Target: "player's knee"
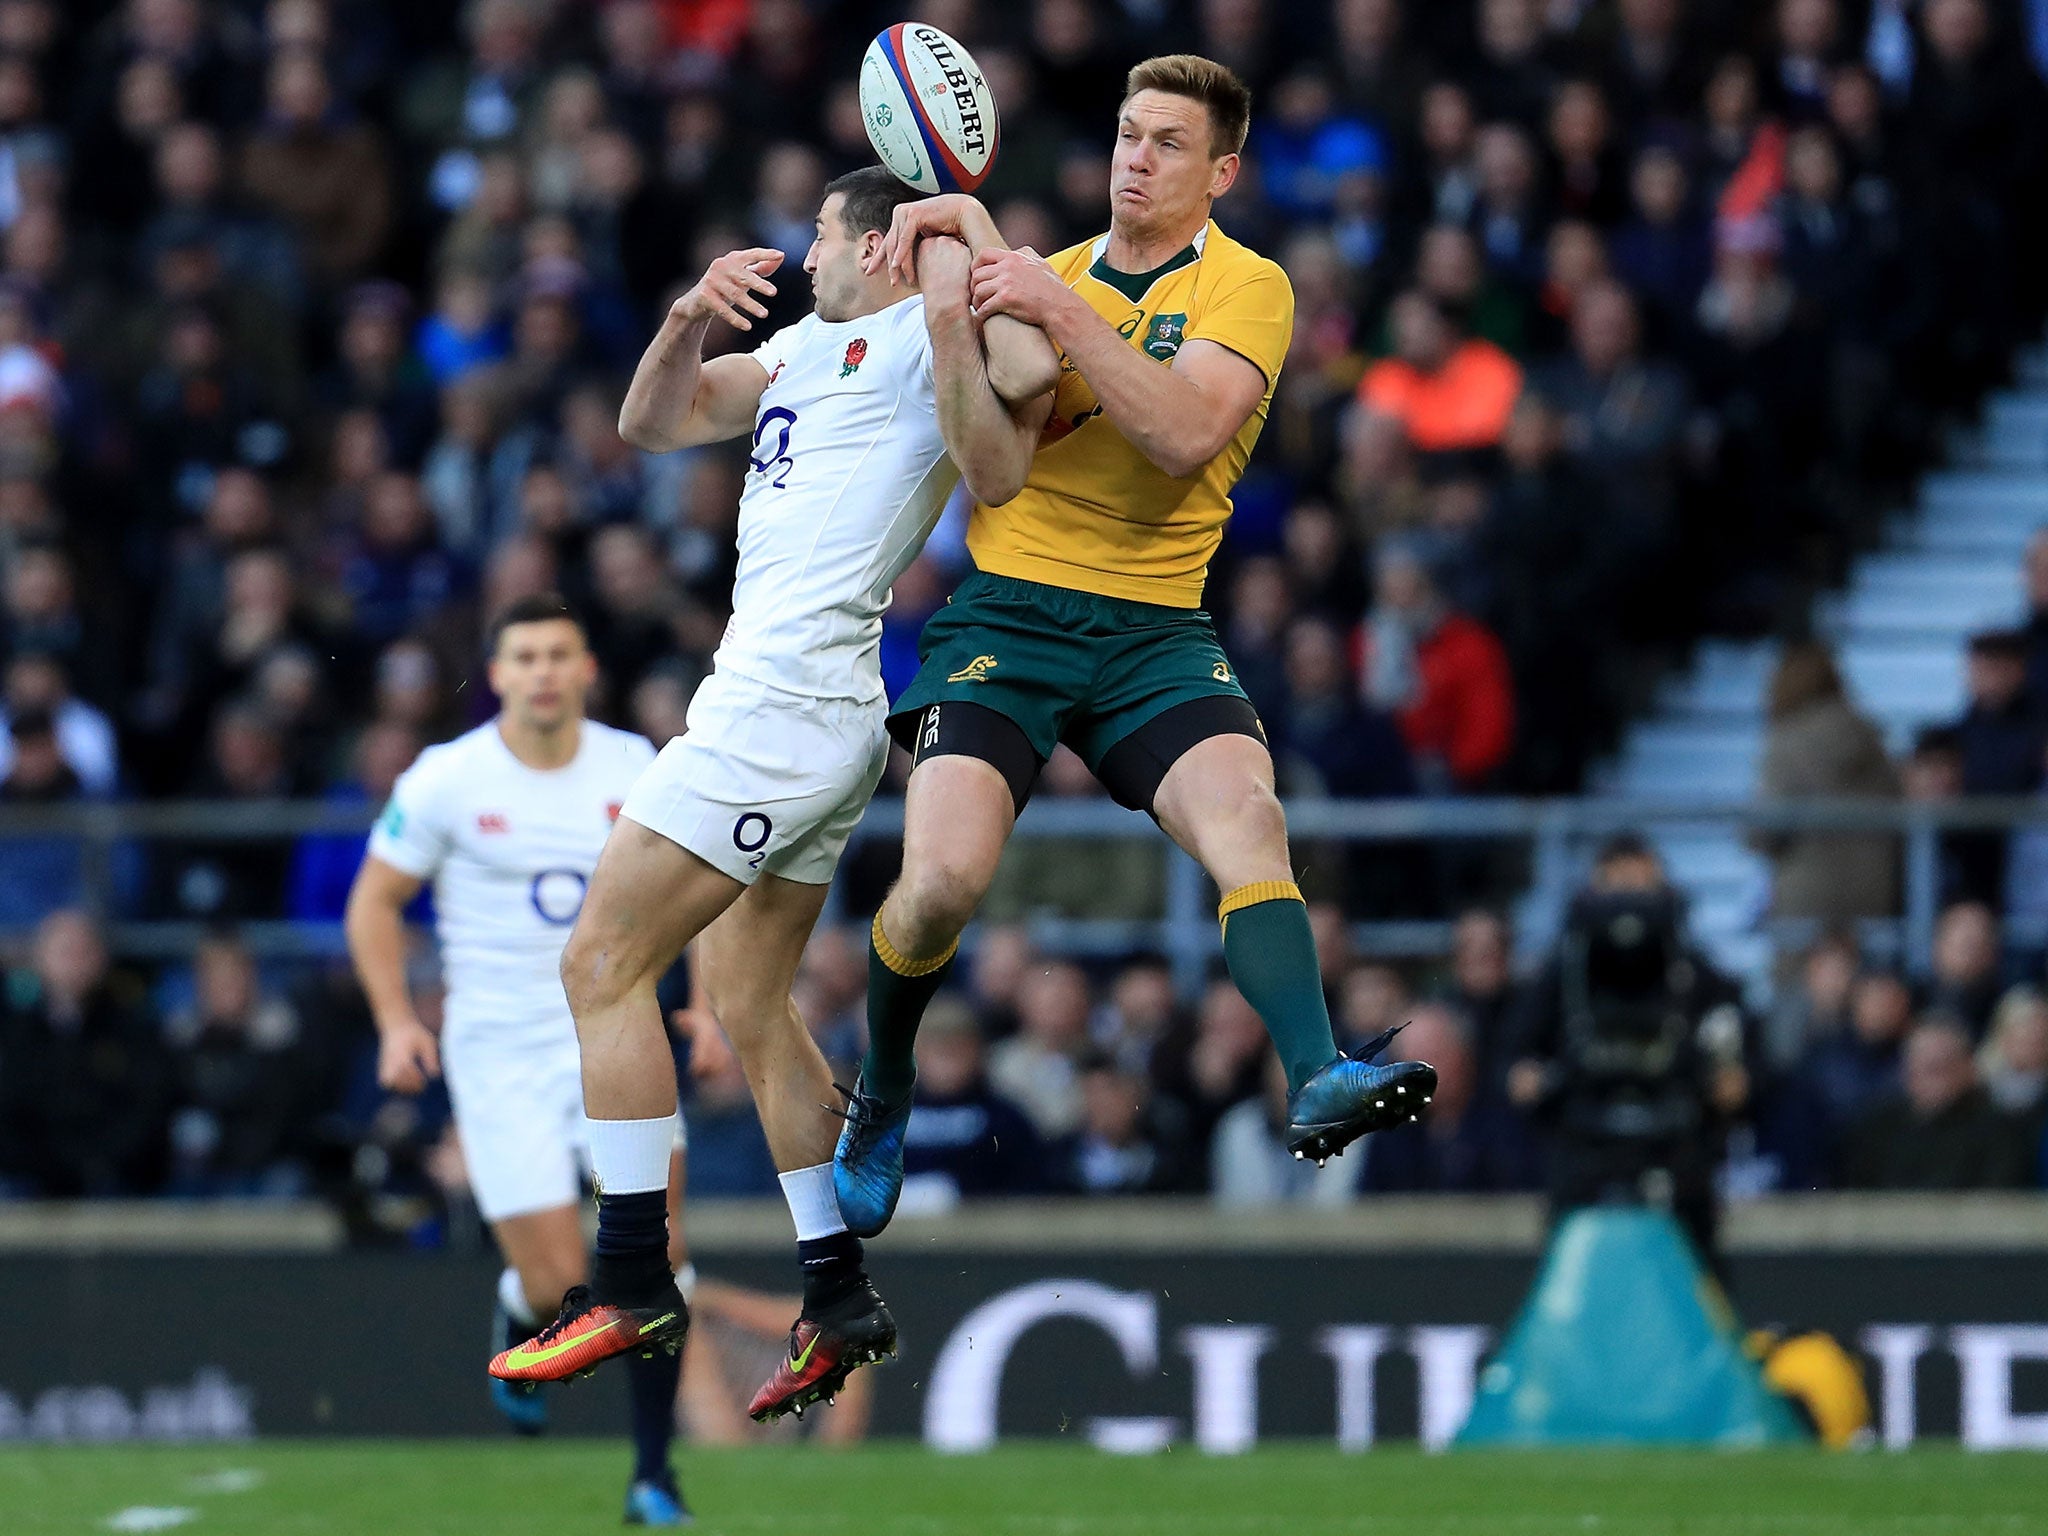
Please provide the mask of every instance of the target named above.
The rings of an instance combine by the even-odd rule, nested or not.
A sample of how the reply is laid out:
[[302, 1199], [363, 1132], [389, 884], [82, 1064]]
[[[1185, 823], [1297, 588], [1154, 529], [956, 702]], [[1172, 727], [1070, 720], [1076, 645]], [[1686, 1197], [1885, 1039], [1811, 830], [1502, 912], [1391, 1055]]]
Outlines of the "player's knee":
[[1283, 866], [1287, 861], [1287, 836], [1284, 812], [1272, 787], [1248, 774], [1230, 784], [1210, 802], [1211, 810], [1197, 830], [1206, 863], [1223, 856], [1235, 860], [1277, 858]]
[[573, 932], [559, 957], [558, 970], [565, 994], [573, 1013], [580, 1014], [591, 1006], [597, 982], [596, 948], [578, 934]]
[[1236, 804], [1238, 830], [1248, 839], [1261, 846], [1275, 847], [1284, 850], [1286, 838], [1286, 823], [1283, 809], [1273, 787], [1257, 779], [1248, 777], [1239, 788]]
[[578, 1017], [622, 1002], [640, 979], [634, 967], [624, 963], [621, 956], [598, 935], [587, 933], [580, 924], [564, 947], [559, 965], [560, 977], [572, 1013]]
[[891, 903], [887, 921], [891, 941], [901, 950], [921, 958], [949, 945], [966, 928], [988, 887], [987, 875], [955, 862], [939, 861], [905, 869]]

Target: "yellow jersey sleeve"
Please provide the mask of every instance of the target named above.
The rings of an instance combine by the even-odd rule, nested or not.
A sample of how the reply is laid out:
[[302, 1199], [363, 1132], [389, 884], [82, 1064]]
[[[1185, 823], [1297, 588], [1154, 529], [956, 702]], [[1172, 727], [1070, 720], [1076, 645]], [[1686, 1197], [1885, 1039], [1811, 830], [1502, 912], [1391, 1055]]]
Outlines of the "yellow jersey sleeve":
[[1270, 392], [1276, 383], [1293, 335], [1294, 297], [1283, 270], [1270, 261], [1256, 258], [1232, 262], [1217, 279], [1217, 288], [1186, 325], [1186, 340], [1208, 340], [1239, 354], [1259, 368]]

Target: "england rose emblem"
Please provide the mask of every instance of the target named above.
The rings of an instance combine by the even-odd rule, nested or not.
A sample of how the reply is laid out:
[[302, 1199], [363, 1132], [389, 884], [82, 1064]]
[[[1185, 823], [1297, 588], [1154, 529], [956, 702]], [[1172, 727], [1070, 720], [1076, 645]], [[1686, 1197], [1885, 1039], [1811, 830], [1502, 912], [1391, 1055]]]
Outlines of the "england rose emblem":
[[848, 377], [856, 371], [866, 356], [867, 346], [865, 339], [857, 338], [847, 345], [840, 377]]

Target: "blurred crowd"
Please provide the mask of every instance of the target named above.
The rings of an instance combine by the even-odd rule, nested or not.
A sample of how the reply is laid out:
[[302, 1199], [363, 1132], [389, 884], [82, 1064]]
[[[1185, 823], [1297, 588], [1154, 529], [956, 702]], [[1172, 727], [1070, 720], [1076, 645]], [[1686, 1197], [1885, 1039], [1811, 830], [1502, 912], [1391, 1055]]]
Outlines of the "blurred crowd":
[[[1948, 805], [1970, 798], [2037, 799], [2048, 792], [2048, 526], [2030, 539], [2021, 562], [2027, 613], [2018, 627], [1982, 631], [1968, 638], [1963, 671], [1966, 700], [1960, 715], [1918, 731], [1905, 752], [1894, 757], [1879, 725], [1857, 709], [1830, 649], [1814, 640], [1790, 643], [1780, 656], [1767, 701], [1768, 728], [1757, 794], [1766, 801], [1826, 797]], [[1835, 925], [1899, 914], [1903, 892], [1901, 842], [1889, 835], [1820, 832], [1758, 837], [1757, 844], [1773, 863], [1773, 911], [1777, 917]], [[2014, 832], [1955, 831], [1938, 838], [1933, 878], [1938, 904], [1968, 903], [1993, 913], [2023, 959], [2032, 962], [2048, 951], [2048, 833], [2025, 825]]]
[[[625, 376], [665, 302], [722, 250], [760, 243], [800, 254], [826, 177], [867, 159], [853, 64], [888, 6], [797, 0], [504, 0], [397, 8], [355, 0], [0, 0], [0, 799], [116, 794], [375, 798], [392, 764], [490, 708], [475, 680], [480, 613], [551, 586], [588, 611], [605, 671], [605, 715], [668, 736], [723, 626], [740, 464], [728, 451], [641, 456], [612, 430]], [[1218, 217], [1288, 269], [1300, 314], [1291, 356], [1210, 592], [1236, 662], [1272, 730], [1289, 790], [1349, 795], [1572, 790], [1666, 656], [1700, 631], [1766, 627], [1837, 571], [1945, 419], [1974, 402], [2048, 294], [2043, 94], [2030, 51], [2048, 31], [2020, 0], [1482, 0], [1475, 4], [932, 0], [910, 8], [971, 44], [1003, 107], [1004, 149], [986, 193], [1011, 241], [1050, 250], [1102, 228], [1111, 114], [1130, 61], [1183, 46], [1232, 63], [1258, 93], [1246, 171]], [[192, 872], [174, 857], [130, 893], [152, 914], [231, 919], [299, 910], [282, 867]], [[917, 628], [964, 568], [955, 525], [900, 586], [886, 650], [892, 682], [908, 675]], [[773, 320], [800, 317], [810, 297], [790, 264]]]
[[[929, 1213], [982, 1197], [1045, 1194], [1207, 1196], [1222, 1204], [1340, 1204], [1385, 1193], [1545, 1191], [1572, 1204], [1576, 1008], [1565, 947], [1518, 972], [1509, 921], [1484, 908], [1457, 917], [1450, 954], [1428, 965], [1396, 965], [1354, 955], [1335, 906], [1311, 907], [1339, 1044], [1355, 1050], [1398, 1024], [1392, 1056], [1431, 1061], [1441, 1078], [1427, 1121], [1377, 1136], [1320, 1170], [1284, 1150], [1285, 1084], [1259, 1018], [1221, 972], [1187, 1005], [1164, 958], [1140, 955], [1097, 968], [1037, 952], [1023, 926], [984, 926], [958, 984], [935, 1001], [920, 1037], [903, 1210]], [[360, 1240], [437, 1244], [476, 1234], [459, 1152], [439, 1089], [417, 1100], [376, 1088], [374, 1037], [343, 972], [286, 979], [260, 966], [232, 929], [214, 932], [189, 971], [148, 982], [112, 966], [93, 922], [67, 910], [44, 920], [28, 962], [7, 974], [0, 1041], [0, 1196], [312, 1196], [336, 1203]], [[2005, 969], [1991, 910], [1963, 900], [1941, 914], [1930, 973], [1918, 979], [1865, 961], [1850, 938], [1832, 933], [1805, 953], [1768, 1014], [1745, 1010], [1739, 988], [1694, 947], [1682, 955], [1686, 1031], [1670, 1073], [1693, 1076], [1705, 1117], [1685, 1134], [1723, 1198], [1820, 1188], [1946, 1190], [2029, 1188], [2048, 1184], [2048, 992]], [[672, 1014], [690, 1131], [690, 1189], [696, 1198], [774, 1197], [777, 1178], [739, 1063], [709, 1016], [680, 1006]], [[807, 952], [795, 1001], [841, 1081], [851, 1081], [865, 1043], [866, 950], [859, 929], [825, 927]], [[1660, 890], [1666, 879], [1649, 845], [1625, 836], [1604, 849], [1591, 889]], [[428, 966], [416, 989], [431, 1020], [437, 992]]]
[[[1296, 796], [1572, 791], [1667, 660], [1701, 632], [1762, 632], [1799, 612], [1875, 529], [1876, 512], [1999, 377], [2048, 297], [2048, 15], [2036, 0], [0, 0], [0, 805], [120, 796], [370, 806], [424, 745], [483, 718], [481, 618], [512, 599], [559, 588], [585, 613], [603, 670], [600, 712], [661, 742], [680, 728], [724, 624], [744, 458], [719, 448], [650, 457], [613, 429], [623, 384], [664, 306], [715, 254], [766, 244], [800, 256], [826, 179], [868, 159], [856, 95], [856, 59], [880, 25], [914, 14], [965, 41], [1003, 113], [1002, 155], [986, 194], [1012, 243], [1051, 250], [1104, 227], [1111, 113], [1139, 57], [1191, 48], [1231, 64], [1256, 93], [1246, 171], [1217, 216], [1285, 266], [1298, 299], [1291, 354], [1209, 591], [1235, 664], [1271, 730], [1284, 788]], [[8, 972], [0, 1178], [11, 1189], [344, 1190], [366, 1213], [443, 1205], [460, 1180], [432, 1104], [397, 1113], [360, 1076], [361, 1022], [344, 980], [308, 966], [285, 986], [226, 925], [338, 916], [360, 838], [253, 846], [194, 834], [105, 870], [118, 916], [181, 918], [212, 927], [193, 964], [149, 978], [108, 970], [101, 939], [71, 908], [85, 878], [76, 846], [54, 839], [0, 850], [0, 924], [39, 936]], [[1109, 974], [1031, 956], [1017, 930], [982, 944], [972, 990], [930, 1028], [914, 1158], [956, 1192], [1030, 1184], [1269, 1197], [1309, 1187], [1490, 1187], [1529, 1174], [1506, 1092], [1506, 938], [1495, 918], [1463, 918], [1444, 976], [1453, 1004], [1421, 1008], [1404, 1040], [1447, 1067], [1436, 1127], [1316, 1176], [1260, 1158], [1275, 1114], [1258, 1027], [1219, 982], [1190, 1014], [1178, 1006], [1163, 966], [1138, 960]], [[2021, 636], [1988, 636], [1972, 652], [1974, 704], [1954, 732], [1930, 737], [1899, 774], [1931, 794], [2040, 786], [2047, 616]], [[1473, 883], [1422, 852], [1354, 868], [1321, 895], [1335, 1006], [1355, 1039], [1439, 989], [1433, 978], [1348, 961], [1343, 914], [1449, 912]], [[966, 568], [957, 511], [902, 582], [885, 636], [885, 672], [899, 686], [914, 665], [915, 632]], [[1156, 874], [1041, 847], [1040, 893], [1140, 910], [1157, 897]], [[1996, 1100], [1997, 1068], [1970, 1066], [1987, 1018], [1920, 1013], [1894, 1034], [1948, 1041], [1948, 1079], [1971, 1104]], [[842, 1060], [858, 1033], [855, 951], [819, 961], [809, 1010]], [[1946, 848], [1966, 910], [2048, 855], [1957, 838]], [[715, 1187], [721, 1093], [730, 1087], [705, 1049], [699, 1079], [700, 1159]], [[1897, 1037], [1858, 1082], [1920, 1110]], [[1787, 1178], [1848, 1177], [1839, 1147], [1786, 1155]], [[792, 261], [772, 323], [790, 323], [811, 300]], [[1083, 768], [1056, 759], [1047, 792], [1096, 793]], [[730, 1182], [752, 1188], [745, 1126], [735, 1119]]]
[[[100, 925], [78, 910], [62, 909], [43, 919], [24, 958], [5, 972], [0, 1021], [0, 1197], [89, 1198], [135, 1194], [255, 1198], [322, 1197], [340, 1207], [359, 1236], [439, 1243], [467, 1205], [460, 1153], [449, 1134], [446, 1094], [438, 1085], [418, 1099], [383, 1094], [376, 1083], [374, 1034], [345, 971], [277, 973], [262, 965], [233, 929], [215, 929], [197, 945], [189, 967], [171, 967], [155, 978], [112, 963]], [[416, 989], [424, 1018], [438, 1023], [438, 990], [429, 966]]]
[[[1563, 946], [1520, 969], [1512, 924], [1496, 910], [1472, 907], [1456, 917], [1449, 954], [1423, 964], [1398, 964], [1354, 955], [1338, 907], [1310, 906], [1339, 1045], [1356, 1050], [1398, 1025], [1390, 1056], [1434, 1063], [1441, 1082], [1426, 1122], [1377, 1136], [1322, 1169], [1293, 1159], [1281, 1144], [1286, 1088], [1258, 1017], [1220, 971], [1190, 1007], [1179, 1002], [1166, 961], [1142, 956], [1098, 970], [1036, 952], [1021, 926], [984, 928], [962, 984], [934, 1005], [918, 1044], [919, 1083], [908, 1139], [905, 1209], [942, 1209], [967, 1196], [1055, 1192], [1206, 1194], [1225, 1204], [1342, 1203], [1380, 1193], [1544, 1191], [1573, 1203], [1562, 1162], [1574, 1109], [1573, 992]], [[1851, 939], [1833, 933], [1814, 947], [1767, 1014], [1746, 1009], [1741, 988], [1692, 945], [1681, 954], [1688, 1034], [1672, 1072], [1696, 1074], [1706, 1117], [1699, 1134], [1722, 1195], [1817, 1189], [1998, 1189], [2048, 1184], [2048, 993], [2006, 968], [1989, 909], [1960, 901], [1941, 914], [1930, 973], [1919, 979], [1865, 962]], [[693, 1057], [692, 1156], [705, 1189], [770, 1193], [774, 1175], [736, 1068], [718, 1049]], [[830, 1060], [850, 1072], [864, 1043], [865, 953], [858, 934], [826, 931], [808, 952], [798, 1002]], [[1669, 891], [1667, 876], [1649, 844], [1622, 836], [1602, 851], [1589, 891], [1624, 871], [1632, 888]], [[716, 1029], [684, 1017], [685, 1038]]]

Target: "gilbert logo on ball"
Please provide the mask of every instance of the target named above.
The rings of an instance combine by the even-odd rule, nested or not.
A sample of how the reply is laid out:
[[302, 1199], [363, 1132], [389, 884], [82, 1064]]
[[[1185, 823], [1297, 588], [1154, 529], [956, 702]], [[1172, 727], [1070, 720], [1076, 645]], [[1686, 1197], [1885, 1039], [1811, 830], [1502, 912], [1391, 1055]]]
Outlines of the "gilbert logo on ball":
[[868, 137], [883, 165], [905, 183], [924, 192], [972, 192], [981, 186], [992, 169], [999, 144], [999, 122], [993, 94], [968, 51], [943, 31], [920, 22], [894, 24], [874, 39], [862, 60], [859, 84], [861, 110]]

